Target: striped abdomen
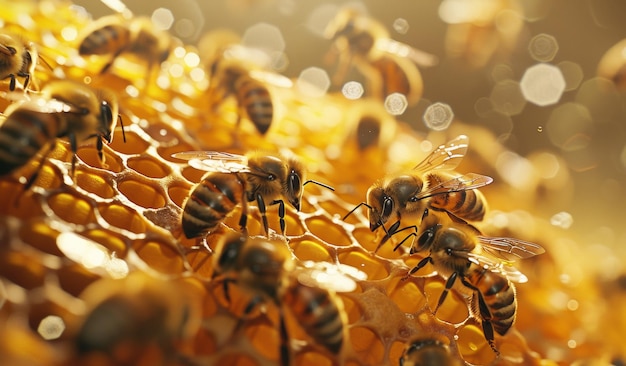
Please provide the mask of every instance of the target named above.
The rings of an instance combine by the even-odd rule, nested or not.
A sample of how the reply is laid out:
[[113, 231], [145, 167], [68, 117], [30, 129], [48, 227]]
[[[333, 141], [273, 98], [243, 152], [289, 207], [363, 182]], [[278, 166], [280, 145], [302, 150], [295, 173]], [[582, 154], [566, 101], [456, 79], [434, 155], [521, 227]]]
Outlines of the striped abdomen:
[[493, 328], [498, 334], [502, 335], [506, 334], [514, 322], [517, 308], [515, 290], [512, 284], [504, 275], [483, 269], [476, 269], [467, 276], [468, 281], [475, 286], [479, 293], [478, 310], [482, 318], [483, 322], [488, 321], [492, 324]]
[[286, 292], [282, 298], [284, 306], [290, 309], [302, 327], [313, 339], [318, 344], [322, 345], [331, 352], [335, 354], [339, 353], [343, 343], [343, 320], [341, 316], [341, 312], [335, 300], [327, 290], [320, 288], [307, 286], [296, 282], [287, 288]]
[[54, 140], [57, 136], [61, 137], [65, 128], [63, 121], [59, 114], [49, 113], [40, 113], [19, 107], [8, 115], [6, 119], [0, 126], [0, 175], [5, 175], [24, 165], [38, 153], [44, 145]]
[[[436, 209], [447, 211], [462, 219], [470, 221], [482, 221], [487, 209], [486, 201], [482, 193], [476, 189], [470, 189], [460, 191], [435, 195], [430, 200], [430, 206]], [[450, 179], [454, 176], [441, 172], [437, 173], [432, 173], [428, 175], [428, 182], [429, 186], [433, 186]]]
[[273, 106], [270, 94], [268, 88], [259, 81], [242, 75], [237, 82], [235, 87], [237, 91], [237, 98], [240, 108], [245, 108], [248, 117], [261, 134], [265, 134], [270, 127], [273, 119]]
[[130, 31], [124, 26], [112, 24], [114, 25], [107, 25], [92, 32], [82, 41], [79, 47], [79, 54], [84, 55], [99, 55], [116, 54], [128, 45], [130, 36]]
[[189, 197], [184, 204], [182, 219], [182, 226], [184, 234], [188, 238], [198, 237], [205, 235], [217, 226], [224, 218], [228, 214], [234, 209], [237, 204], [241, 203], [244, 187], [244, 183], [237, 174], [211, 172], [204, 176], [202, 180], [194, 187]]

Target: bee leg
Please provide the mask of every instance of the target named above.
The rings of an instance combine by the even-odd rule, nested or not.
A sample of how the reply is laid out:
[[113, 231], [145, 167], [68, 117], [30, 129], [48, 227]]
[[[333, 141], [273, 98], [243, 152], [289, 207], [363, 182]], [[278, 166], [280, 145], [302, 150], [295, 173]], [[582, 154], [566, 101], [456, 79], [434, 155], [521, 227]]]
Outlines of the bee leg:
[[269, 227], [267, 218], [266, 213], [266, 207], [263, 198], [261, 194], [257, 194], [256, 198], [258, 207], [261, 214], [264, 227], [266, 236], [269, 237]]
[[284, 201], [282, 200], [275, 200], [270, 204], [275, 205], [273, 204], [278, 204], [279, 206], [278, 213], [281, 231], [281, 235], [285, 236], [285, 229], [286, 227], [284, 218], [285, 216], [285, 208]]
[[279, 329], [281, 342], [280, 343], [280, 348], [281, 366], [288, 366], [290, 357], [289, 350], [288, 340], [289, 340], [288, 334], [286, 328], [282, 307], [279, 306]]
[[[247, 230], [248, 208], [248, 204], [245, 202], [248, 202], [245, 189], [242, 190], [241, 204], [242, 210], [240, 219], [239, 224], [242, 233], [247, 234]], [[242, 177], [238, 176], [238, 178], [241, 184], [245, 187], [245, 181], [240, 178]]]
[[431, 263], [431, 265], [433, 261], [431, 257], [429, 256], [424, 258], [402, 278], [402, 280], [405, 280], [409, 278], [412, 274], [416, 272], [420, 269], [424, 267], [427, 263]]
[[14, 74], [10, 74], [8, 77], [10, 78], [9, 90], [12, 91], [14, 91], [16, 87], [16, 78]]
[[35, 172], [29, 177], [24, 185], [24, 190], [26, 191], [30, 189], [30, 188], [36, 180], [43, 165], [45, 160], [46, 160], [48, 155], [54, 150], [55, 144], [56, 143], [52, 143], [46, 152], [41, 158], [38, 163]]
[[[77, 161], [77, 143], [75, 134], [71, 133], [69, 135], [70, 148], [72, 152], [71, 172], [71, 176], [74, 177], [76, 161]], [[101, 155], [102, 151], [102, 147], [97, 145], [97, 147], [99, 156]], [[100, 142], [101, 142], [99, 138], [98, 140]], [[102, 158], [101, 156], [101, 160], [102, 162]]]
[[26, 78], [24, 80], [23, 86], [24, 90], [26, 90], [29, 84], [30, 80], [30, 73], [18, 73], [18, 76]]
[[488, 343], [496, 355], [500, 356], [500, 351], [496, 348], [495, 343], [494, 329], [491, 321], [492, 319], [492, 315], [487, 305], [481, 292], [474, 286], [462, 278], [461, 280], [464, 285], [473, 290], [476, 295], [478, 299], [478, 308], [480, 313], [481, 319], [481, 324], [483, 329], [483, 333]]
[[433, 313], [434, 314], [436, 314], [440, 306], [442, 305], [446, 298], [450, 289], [451, 289], [458, 276], [458, 272], [453, 272], [450, 276], [446, 282], [446, 284], [444, 289], [438, 301], [438, 303]]
[[252, 311], [258, 305], [262, 302], [263, 302], [263, 298], [260, 296], [255, 296], [246, 306], [242, 315], [242, 317], [239, 317], [237, 323], [234, 328], [232, 334], [233, 336], [237, 334], [243, 325], [246, 320], [246, 318]]
[[385, 236], [384, 234], [383, 238], [376, 248], [375, 247], [374, 253], [376, 253], [382, 245], [388, 241], [394, 233], [396, 233], [400, 224], [400, 220], [398, 220], [387, 229], [382, 225], [384, 232], [385, 230]]

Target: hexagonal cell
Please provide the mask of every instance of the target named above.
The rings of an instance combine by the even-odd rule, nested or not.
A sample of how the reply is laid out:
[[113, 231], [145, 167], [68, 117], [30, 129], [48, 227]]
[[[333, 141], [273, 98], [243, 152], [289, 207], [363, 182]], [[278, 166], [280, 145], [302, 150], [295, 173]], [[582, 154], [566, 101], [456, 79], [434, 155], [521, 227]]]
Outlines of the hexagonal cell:
[[47, 198], [48, 205], [58, 217], [69, 223], [73, 223], [79, 225], [85, 225], [88, 223], [95, 221], [92, 204], [86, 200], [73, 194], [67, 193], [56, 193]]
[[119, 153], [130, 155], [139, 154], [145, 152], [150, 145], [150, 143], [146, 141], [134, 131], [128, 129], [125, 131], [126, 141], [125, 143], [121, 136], [116, 136], [119, 138], [115, 138], [109, 146], [110, 148]]
[[167, 176], [171, 173], [171, 168], [160, 161], [148, 155], [143, 155], [139, 156], [130, 158], [127, 162], [128, 167], [147, 177], [152, 178], [163, 178]]
[[495, 358], [495, 354], [487, 342], [481, 329], [474, 325], [464, 325], [459, 328], [457, 334], [458, 338], [457, 345], [460, 353], [464, 360], [473, 364], [487, 364]]
[[303, 240], [291, 239], [289, 244], [297, 258], [301, 260], [322, 261], [330, 262], [332, 259], [327, 249], [322, 245], [320, 243], [309, 240]]
[[118, 183], [118, 188], [120, 192], [132, 202], [144, 208], [157, 208], [164, 207], [167, 201], [167, 197], [160, 186], [155, 182], [141, 181], [134, 179], [126, 179]]
[[167, 190], [168, 188], [168, 196], [178, 207], [182, 208], [185, 201], [191, 193], [191, 186], [185, 186], [173, 184], [169, 184]]
[[167, 161], [178, 163], [185, 163], [179, 159], [172, 158], [172, 155], [176, 153], [188, 151], [198, 151], [197, 147], [195, 147], [185, 142], [181, 141], [180, 143], [172, 146], [166, 146], [164, 147], [160, 146], [157, 148], [157, 152], [161, 158]]
[[388, 277], [389, 273], [385, 267], [374, 257], [368, 254], [366, 254], [357, 250], [351, 250], [338, 254], [338, 258], [340, 263], [352, 266], [368, 274], [368, 280], [372, 281], [375, 280], [380, 280]]
[[414, 281], [410, 281], [404, 280], [400, 277], [395, 277], [388, 287], [388, 293], [390, 297], [403, 312], [411, 314], [424, 310], [426, 303], [426, 299], [420, 288], [416, 285]]
[[124, 229], [136, 233], [143, 233], [146, 229], [145, 221], [142, 216], [132, 209], [120, 204], [106, 204], [99, 205], [99, 212], [106, 221], [114, 227]]
[[114, 197], [116, 193], [112, 185], [112, 181], [109, 176], [100, 173], [96, 170], [89, 170], [82, 168], [76, 170], [75, 181], [77, 185], [86, 191], [105, 199]]
[[0, 255], [0, 275], [19, 286], [25, 289], [30, 290], [43, 286], [46, 276], [48, 272], [47, 268], [42, 265], [40, 259], [37, 255], [23, 253], [12, 251], [3, 251]]
[[154, 239], [147, 239], [145, 240], [138, 240], [132, 244], [132, 248], [136, 252], [137, 256], [153, 269], [159, 272], [170, 275], [183, 273], [185, 271], [183, 258], [180, 252], [171, 244]]
[[102, 277], [88, 270], [82, 265], [75, 263], [70, 263], [63, 266], [56, 271], [57, 278], [59, 282], [59, 287], [71, 295], [77, 297], [92, 283], [101, 278]]
[[310, 232], [326, 242], [334, 246], [347, 246], [352, 245], [352, 242], [344, 230], [331, 222], [324, 217], [312, 217], [306, 219], [305, 222], [307, 227]]
[[[128, 249], [126, 244], [127, 240], [119, 234], [106, 229], [107, 228], [97, 228], [99, 229], [87, 230], [81, 233], [81, 235], [101, 245], [118, 258], [125, 258], [127, 255]], [[113, 224], [115, 228], [125, 229], [134, 232], [144, 226], [144, 221], [138, 222], [139, 216], [131, 216], [124, 211], [125, 207], [117, 205], [107, 210], [105, 219], [115, 222], [118, 220], [125, 223], [120, 225]], [[120, 214], [120, 218], [114, 218], [115, 214]], [[143, 233], [145, 230], [141, 230], [137, 233]], [[100, 211], [102, 215], [102, 207]]]
[[101, 162], [96, 149], [92, 147], [83, 147], [78, 149], [77, 154], [78, 158], [83, 162], [88, 165], [94, 168], [107, 170], [115, 173], [119, 173], [124, 169], [122, 160], [116, 155], [108, 149], [103, 149], [104, 157], [104, 164]]
[[356, 326], [350, 328], [349, 332], [353, 347], [356, 352], [361, 354], [365, 363], [373, 365], [375, 364], [379, 364], [383, 361], [384, 349], [383, 340], [380, 339], [377, 334], [367, 327]]
[[59, 249], [56, 243], [56, 237], [58, 236], [59, 232], [51, 227], [45, 220], [44, 218], [35, 218], [23, 222], [19, 230], [19, 238], [25, 243], [45, 253], [63, 257], [63, 253]]

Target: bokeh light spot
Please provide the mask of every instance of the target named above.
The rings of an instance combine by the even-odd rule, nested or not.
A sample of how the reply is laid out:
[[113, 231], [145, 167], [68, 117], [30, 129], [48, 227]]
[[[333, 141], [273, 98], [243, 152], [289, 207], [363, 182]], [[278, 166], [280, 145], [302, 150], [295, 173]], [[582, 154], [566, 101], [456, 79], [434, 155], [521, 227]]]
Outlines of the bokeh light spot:
[[548, 34], [542, 33], [535, 36], [530, 40], [528, 48], [530, 53], [531, 57], [537, 61], [544, 62], [548, 62], [553, 60], [557, 53], [559, 48], [556, 38]]
[[527, 69], [520, 82], [522, 93], [526, 99], [528, 101], [539, 106], [547, 106], [557, 103], [560, 99], [565, 89], [565, 80], [561, 71], [558, 67], [548, 64], [537, 64]]
[[300, 92], [309, 96], [320, 97], [326, 93], [331, 83], [330, 78], [325, 70], [317, 67], [309, 67], [301, 72], [296, 82], [296, 86]]
[[152, 23], [154, 24], [156, 28], [163, 30], [169, 30], [174, 22], [174, 16], [171, 10], [164, 8], [156, 8], [152, 14], [151, 19]]
[[400, 115], [404, 113], [408, 106], [408, 102], [406, 96], [400, 93], [392, 93], [385, 98], [384, 106], [388, 113], [395, 115]]
[[447, 129], [451, 123], [454, 117], [454, 114], [451, 107], [446, 104], [438, 102], [430, 105], [426, 109], [424, 113], [423, 118], [425, 125], [430, 129], [438, 131]]
[[494, 109], [507, 115], [515, 115], [520, 113], [523, 109], [526, 103], [526, 101], [521, 91], [519, 83], [513, 80], [505, 80], [497, 83], [494, 87], [491, 93], [490, 98], [493, 103]]
[[59, 338], [65, 330], [65, 323], [62, 318], [57, 316], [51, 315], [42, 319], [38, 326], [37, 331], [43, 339], [47, 340], [51, 340]]
[[364, 92], [364, 89], [362, 84], [358, 82], [354, 81], [350, 81], [346, 83], [345, 83], [342, 88], [342, 94], [348, 99], [354, 100], [357, 99], [361, 98]]
[[556, 214], [551, 217], [550, 222], [553, 225], [564, 229], [568, 229], [573, 223], [573, 218], [571, 214], [563, 211]]
[[403, 18], [397, 18], [393, 23], [393, 28], [397, 33], [401, 34], [405, 34], [407, 33], [409, 28], [409, 24], [407, 20]]

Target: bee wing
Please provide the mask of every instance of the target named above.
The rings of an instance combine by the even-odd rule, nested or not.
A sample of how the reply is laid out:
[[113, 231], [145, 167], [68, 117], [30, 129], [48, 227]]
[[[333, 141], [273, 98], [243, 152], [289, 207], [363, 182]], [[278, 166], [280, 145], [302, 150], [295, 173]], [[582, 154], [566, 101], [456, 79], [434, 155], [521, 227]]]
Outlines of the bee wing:
[[251, 70], [249, 73], [250, 77], [262, 82], [275, 86], [283, 88], [290, 88], [294, 86], [292, 80], [285, 76], [280, 74], [268, 71], [260, 70]]
[[474, 252], [470, 252], [466, 254], [470, 261], [488, 270], [493, 272], [500, 273], [505, 276], [511, 281], [519, 283], [525, 283], [529, 280], [522, 272], [512, 265], [512, 262], [508, 261], [498, 260], [494, 258], [490, 258], [479, 254]]
[[49, 99], [41, 97], [35, 97], [31, 96], [29, 99], [21, 101], [17, 101], [17, 107], [21, 109], [26, 109], [34, 112], [41, 113], [76, 113], [81, 114], [85, 111], [77, 107], [55, 99]]
[[424, 172], [437, 169], [446, 170], [452, 170], [457, 167], [465, 155], [468, 148], [469, 139], [466, 135], [461, 135], [432, 151], [426, 158], [412, 169], [420, 172]]
[[489, 184], [494, 180], [490, 177], [473, 173], [468, 173], [461, 176], [453, 178], [449, 180], [433, 186], [422, 191], [415, 197], [418, 199], [424, 199], [435, 195], [456, 192], [479, 188]]
[[509, 261], [516, 258], [527, 258], [544, 253], [545, 249], [539, 245], [534, 243], [518, 239], [506, 237], [493, 237], [479, 236], [479, 241], [484, 251], [496, 257], [502, 258]]
[[211, 172], [234, 173], [241, 173], [250, 172], [248, 165], [248, 161], [246, 157], [242, 155], [228, 153], [224, 152], [208, 151], [189, 151], [172, 154], [172, 157], [183, 160], [187, 160], [189, 165], [197, 169]]
[[438, 57], [436, 56], [412, 47], [404, 43], [388, 38], [379, 38], [376, 42], [376, 48], [382, 51], [401, 57], [409, 59], [419, 66], [424, 67], [430, 67], [435, 66], [438, 62]]
[[357, 281], [367, 280], [367, 274], [351, 266], [343, 264], [335, 264], [327, 262], [322, 262], [304, 261], [302, 270], [297, 274], [297, 278], [300, 283], [312, 287], [320, 287], [338, 292], [350, 292], [355, 290], [357, 285]]

